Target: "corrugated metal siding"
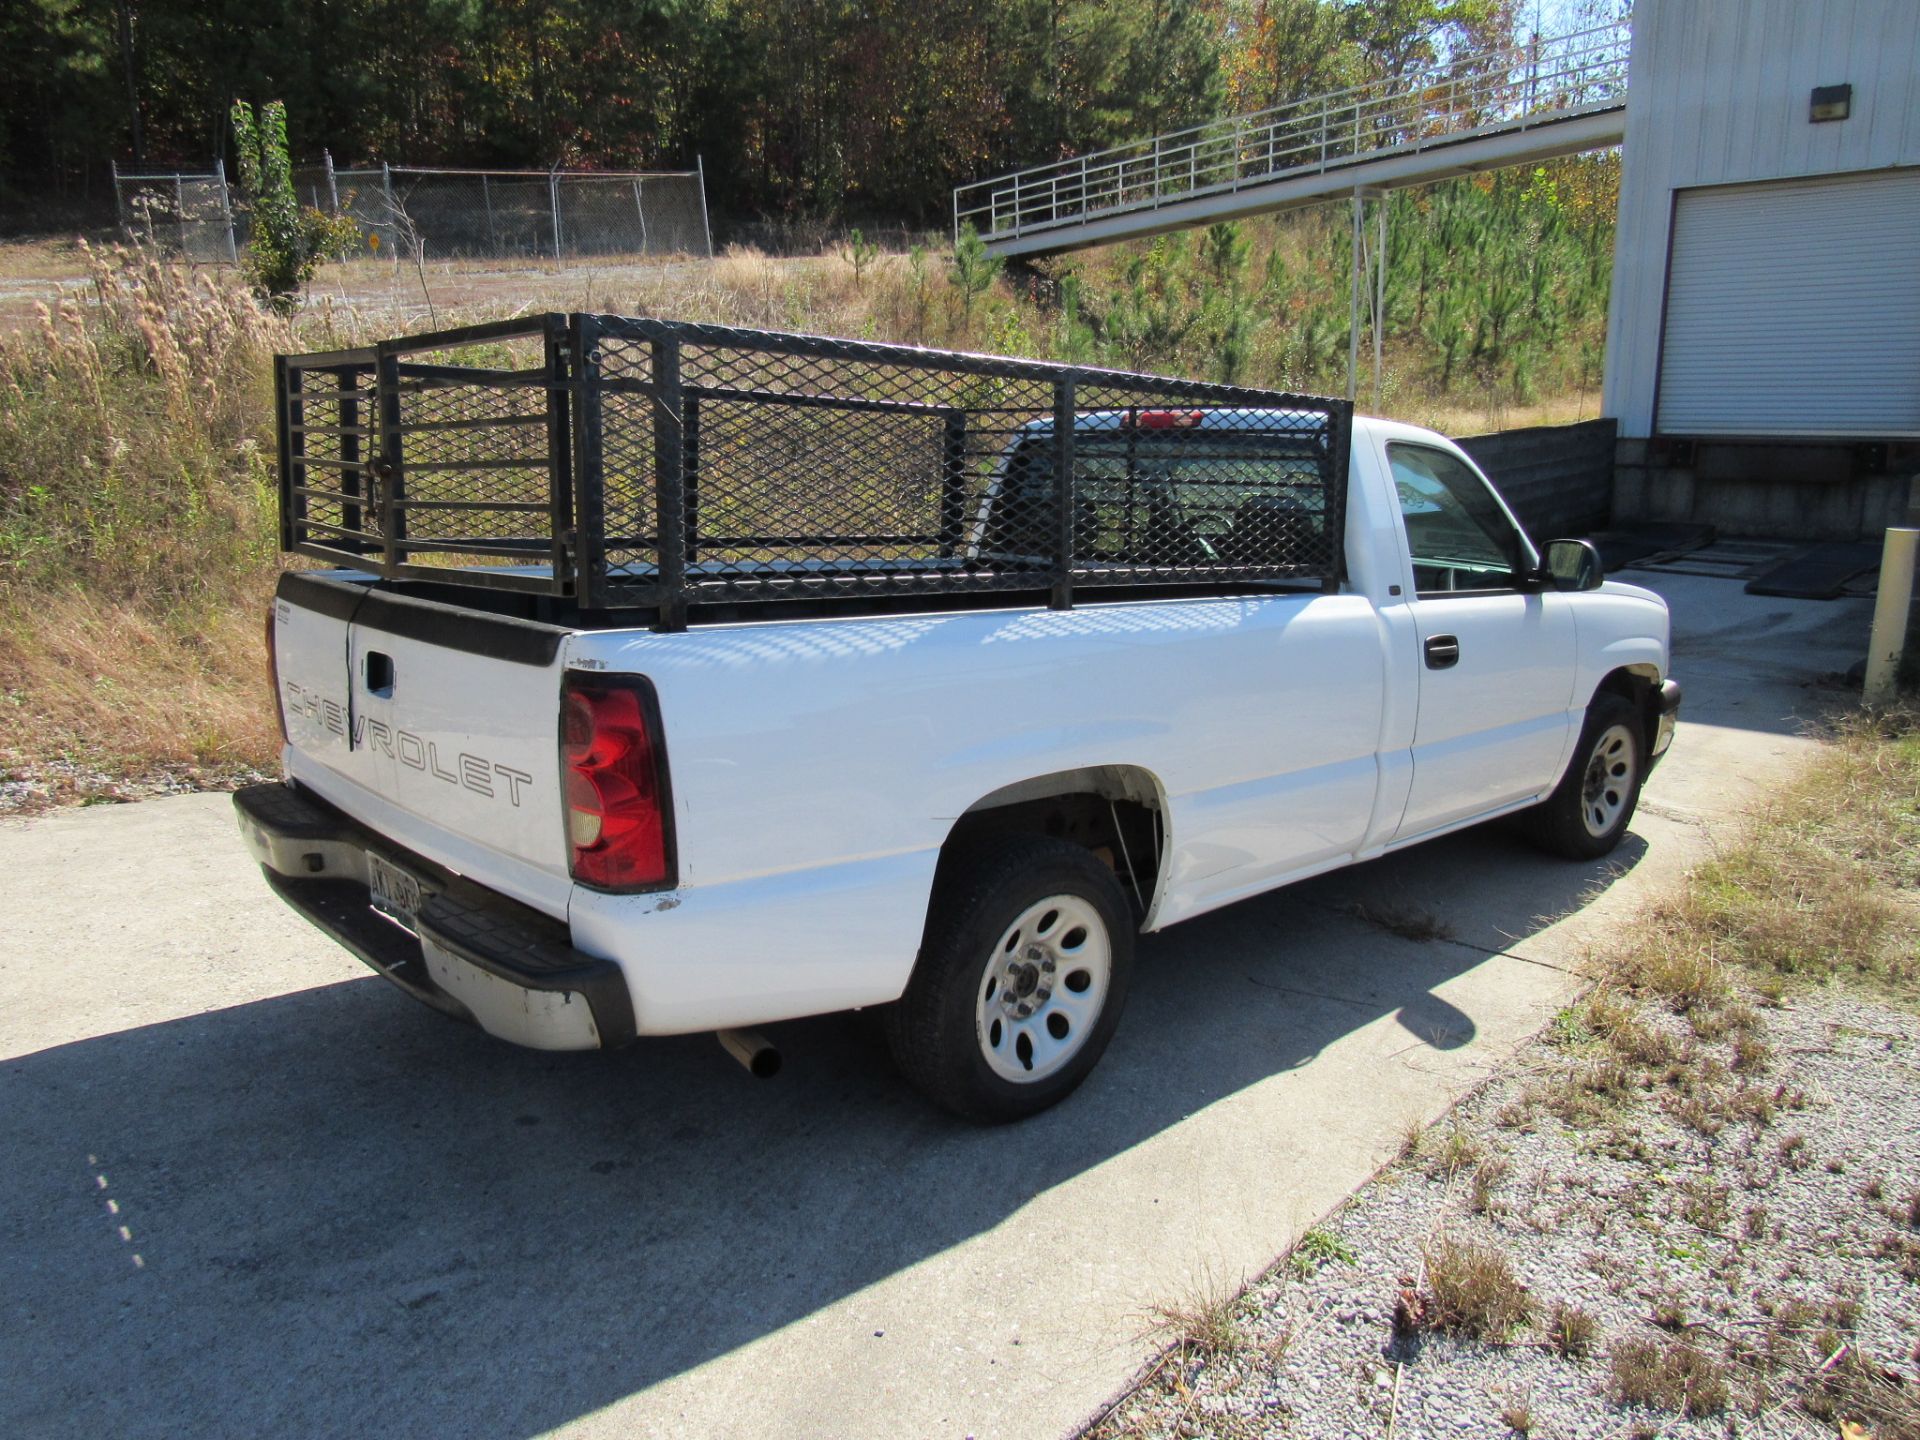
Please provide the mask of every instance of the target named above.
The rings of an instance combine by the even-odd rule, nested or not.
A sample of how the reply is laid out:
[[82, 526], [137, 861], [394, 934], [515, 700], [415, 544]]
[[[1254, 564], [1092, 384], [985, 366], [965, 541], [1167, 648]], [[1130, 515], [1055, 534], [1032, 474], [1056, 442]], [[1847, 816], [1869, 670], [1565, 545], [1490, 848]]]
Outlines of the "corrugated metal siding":
[[1616, 427], [1611, 419], [1562, 426], [1538, 427], [1463, 438], [1457, 441], [1500, 491], [1537, 545], [1556, 538], [1587, 536], [1605, 527], [1611, 515]]
[[1713, 436], [1920, 436], [1920, 169], [1850, 177], [1684, 191], [1677, 198], [1656, 425], [1662, 434]]
[[[1605, 383], [1605, 409], [1630, 437], [1648, 435], [1652, 419], [1673, 192], [1678, 189], [1920, 165], [1920, 4], [1913, 0], [1637, 0]], [[1854, 112], [1846, 122], [1813, 125], [1807, 116], [1813, 86], [1852, 83]]]

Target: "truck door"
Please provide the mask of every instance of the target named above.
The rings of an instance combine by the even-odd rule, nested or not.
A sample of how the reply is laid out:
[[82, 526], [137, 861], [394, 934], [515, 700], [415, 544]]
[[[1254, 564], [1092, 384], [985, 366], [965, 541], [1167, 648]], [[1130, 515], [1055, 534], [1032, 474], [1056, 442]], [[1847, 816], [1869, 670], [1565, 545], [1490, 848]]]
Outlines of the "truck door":
[[1395, 839], [1409, 839], [1534, 795], [1556, 782], [1566, 753], [1576, 654], [1574, 619], [1565, 595], [1523, 587], [1520, 578], [1535, 559], [1518, 526], [1484, 478], [1457, 454], [1433, 445], [1391, 440], [1384, 445], [1411, 558], [1419, 684], [1410, 792]]

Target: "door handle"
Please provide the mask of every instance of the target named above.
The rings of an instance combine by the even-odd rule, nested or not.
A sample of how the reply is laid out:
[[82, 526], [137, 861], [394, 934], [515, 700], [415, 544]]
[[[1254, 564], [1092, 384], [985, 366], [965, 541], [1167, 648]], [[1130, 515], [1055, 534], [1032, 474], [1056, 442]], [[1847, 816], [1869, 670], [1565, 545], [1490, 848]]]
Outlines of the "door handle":
[[1430, 636], [1424, 643], [1425, 662], [1428, 668], [1439, 670], [1450, 668], [1458, 663], [1460, 656], [1460, 645], [1456, 636], [1448, 634]]

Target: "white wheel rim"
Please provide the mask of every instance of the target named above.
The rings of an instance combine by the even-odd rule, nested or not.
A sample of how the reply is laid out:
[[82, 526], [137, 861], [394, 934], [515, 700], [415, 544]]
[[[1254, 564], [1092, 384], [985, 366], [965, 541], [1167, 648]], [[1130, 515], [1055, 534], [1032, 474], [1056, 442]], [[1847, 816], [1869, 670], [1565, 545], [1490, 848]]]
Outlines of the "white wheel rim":
[[1104, 1007], [1111, 982], [1112, 948], [1107, 928], [1096, 907], [1078, 896], [1056, 894], [1030, 906], [1006, 928], [988, 959], [976, 1005], [976, 1036], [983, 1058], [997, 1076], [1021, 1085], [1040, 1081], [1062, 1069], [1086, 1045]]
[[1582, 819], [1590, 835], [1598, 837], [1608, 834], [1619, 822], [1633, 793], [1637, 756], [1633, 735], [1624, 724], [1616, 724], [1604, 731], [1597, 739], [1588, 760], [1582, 784]]

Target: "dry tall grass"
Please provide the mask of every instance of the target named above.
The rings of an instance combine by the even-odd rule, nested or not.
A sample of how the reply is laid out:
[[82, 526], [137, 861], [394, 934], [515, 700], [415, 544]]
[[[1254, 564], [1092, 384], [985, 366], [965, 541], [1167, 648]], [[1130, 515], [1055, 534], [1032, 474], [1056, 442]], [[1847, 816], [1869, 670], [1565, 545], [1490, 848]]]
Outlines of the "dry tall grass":
[[96, 793], [127, 773], [200, 779], [272, 763], [272, 722], [262, 672], [260, 612], [277, 561], [272, 535], [270, 356], [293, 343], [293, 331], [243, 290], [209, 276], [192, 276], [151, 256], [86, 249], [91, 285], [86, 305], [67, 299], [26, 332], [0, 338], [0, 757], [0, 781], [22, 775], [33, 784], [8, 789], [0, 804]]

